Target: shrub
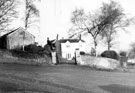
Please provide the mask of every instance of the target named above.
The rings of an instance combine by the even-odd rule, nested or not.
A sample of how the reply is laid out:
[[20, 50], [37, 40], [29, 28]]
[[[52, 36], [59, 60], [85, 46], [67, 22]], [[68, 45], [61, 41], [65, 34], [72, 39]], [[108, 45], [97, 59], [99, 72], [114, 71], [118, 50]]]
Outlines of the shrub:
[[80, 51], [80, 55], [85, 55], [85, 52], [84, 51]]
[[96, 50], [93, 48], [91, 48], [91, 56], [96, 56]]
[[52, 51], [50, 46], [49, 45], [45, 45], [44, 48], [44, 52], [48, 54], [47, 55], [51, 57], [51, 51]]
[[131, 46], [131, 50], [130, 48], [128, 58], [133, 59], [135, 59], [135, 43], [132, 43]]
[[101, 54], [101, 57], [104, 57], [114, 59], [118, 60], [119, 59], [119, 55], [114, 51], [112, 50], [108, 51], [109, 50], [105, 51]]
[[41, 46], [37, 46], [36, 44], [31, 44], [26, 46], [25, 47], [25, 51], [32, 52], [41, 52], [45, 49]]
[[34, 53], [20, 50], [10, 50], [12, 51], [8, 51], [12, 53], [12, 56], [20, 58], [26, 58], [30, 59], [37, 58], [35, 59], [43, 57], [45, 57], [43, 56], [47, 54], [43, 53]]
[[135, 53], [132, 51], [131, 51], [128, 56], [128, 58], [133, 59], [135, 59]]
[[121, 56], [125, 56], [126, 58], [127, 53], [124, 51], [122, 51], [118, 54]]

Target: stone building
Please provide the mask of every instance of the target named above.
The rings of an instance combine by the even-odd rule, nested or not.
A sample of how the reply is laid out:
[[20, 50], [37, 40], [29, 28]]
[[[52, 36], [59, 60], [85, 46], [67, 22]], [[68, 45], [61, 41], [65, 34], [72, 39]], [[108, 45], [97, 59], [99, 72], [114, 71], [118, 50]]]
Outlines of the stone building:
[[21, 46], [29, 45], [30, 44], [34, 44], [35, 42], [35, 36], [30, 33], [27, 31], [25, 31], [25, 29], [21, 27], [18, 28], [0, 37], [0, 48], [3, 49], [19, 49], [23, 47]]

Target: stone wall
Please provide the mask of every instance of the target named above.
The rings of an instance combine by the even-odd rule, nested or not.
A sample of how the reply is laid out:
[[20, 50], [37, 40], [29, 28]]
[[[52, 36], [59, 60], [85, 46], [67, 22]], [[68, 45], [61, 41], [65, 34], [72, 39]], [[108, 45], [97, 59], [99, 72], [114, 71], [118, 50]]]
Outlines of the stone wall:
[[119, 68], [120, 66], [120, 62], [116, 60], [107, 58], [99, 57], [93, 57], [89, 55], [81, 55], [79, 59], [78, 60], [78, 64], [82, 65], [86, 65], [92, 67], [100, 69], [110, 70], [114, 70]]

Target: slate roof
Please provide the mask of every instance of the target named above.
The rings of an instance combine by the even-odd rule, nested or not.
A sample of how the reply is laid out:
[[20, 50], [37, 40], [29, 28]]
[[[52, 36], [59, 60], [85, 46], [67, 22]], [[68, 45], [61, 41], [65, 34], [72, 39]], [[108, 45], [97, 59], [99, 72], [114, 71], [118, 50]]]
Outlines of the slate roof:
[[62, 39], [58, 41], [61, 43], [66, 43], [68, 41], [71, 43], [76, 43], [80, 41], [85, 42], [84, 40], [76, 39]]
[[18, 28], [14, 30], [1, 36], [0, 38], [5, 37], [14, 32], [18, 29]]
[[[15, 29], [12, 31], [8, 33], [7, 33], [0, 37], [0, 38], [5, 37], [11, 34], [16, 31], [21, 30], [25, 30], [25, 29], [21, 27], [17, 27], [19, 28]], [[27, 31], [27, 33], [28, 33], [35, 37], [35, 36], [30, 33]]]

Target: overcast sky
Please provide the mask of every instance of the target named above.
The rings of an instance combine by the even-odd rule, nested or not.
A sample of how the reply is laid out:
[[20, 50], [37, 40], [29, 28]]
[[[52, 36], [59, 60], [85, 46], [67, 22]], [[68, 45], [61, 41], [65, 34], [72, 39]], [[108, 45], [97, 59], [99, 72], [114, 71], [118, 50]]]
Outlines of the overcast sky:
[[[47, 37], [50, 37], [50, 39], [55, 39], [57, 34], [59, 34], [59, 38], [63, 37], [67, 37], [67, 32], [72, 25], [70, 21], [71, 16], [71, 12], [77, 8], [85, 8], [83, 9], [87, 12], [88, 11], [92, 12], [96, 11], [99, 7], [101, 7], [102, 2], [109, 2], [109, 0], [41, 0], [41, 4], [40, 8], [41, 12], [40, 21], [40, 28], [41, 26], [40, 33], [40, 40], [39, 38], [40, 43], [44, 43]], [[135, 16], [135, 1], [133, 0], [116, 0], [117, 2], [121, 2], [120, 3], [124, 9], [126, 14], [129, 16]], [[128, 30], [131, 32], [127, 34], [128, 33], [119, 32], [123, 34], [117, 39], [121, 39], [121, 47], [127, 47], [127, 45], [129, 44], [129, 40], [130, 42], [135, 40], [135, 34], [134, 36], [135, 31], [132, 30], [134, 30], [133, 27], [130, 27]]]

